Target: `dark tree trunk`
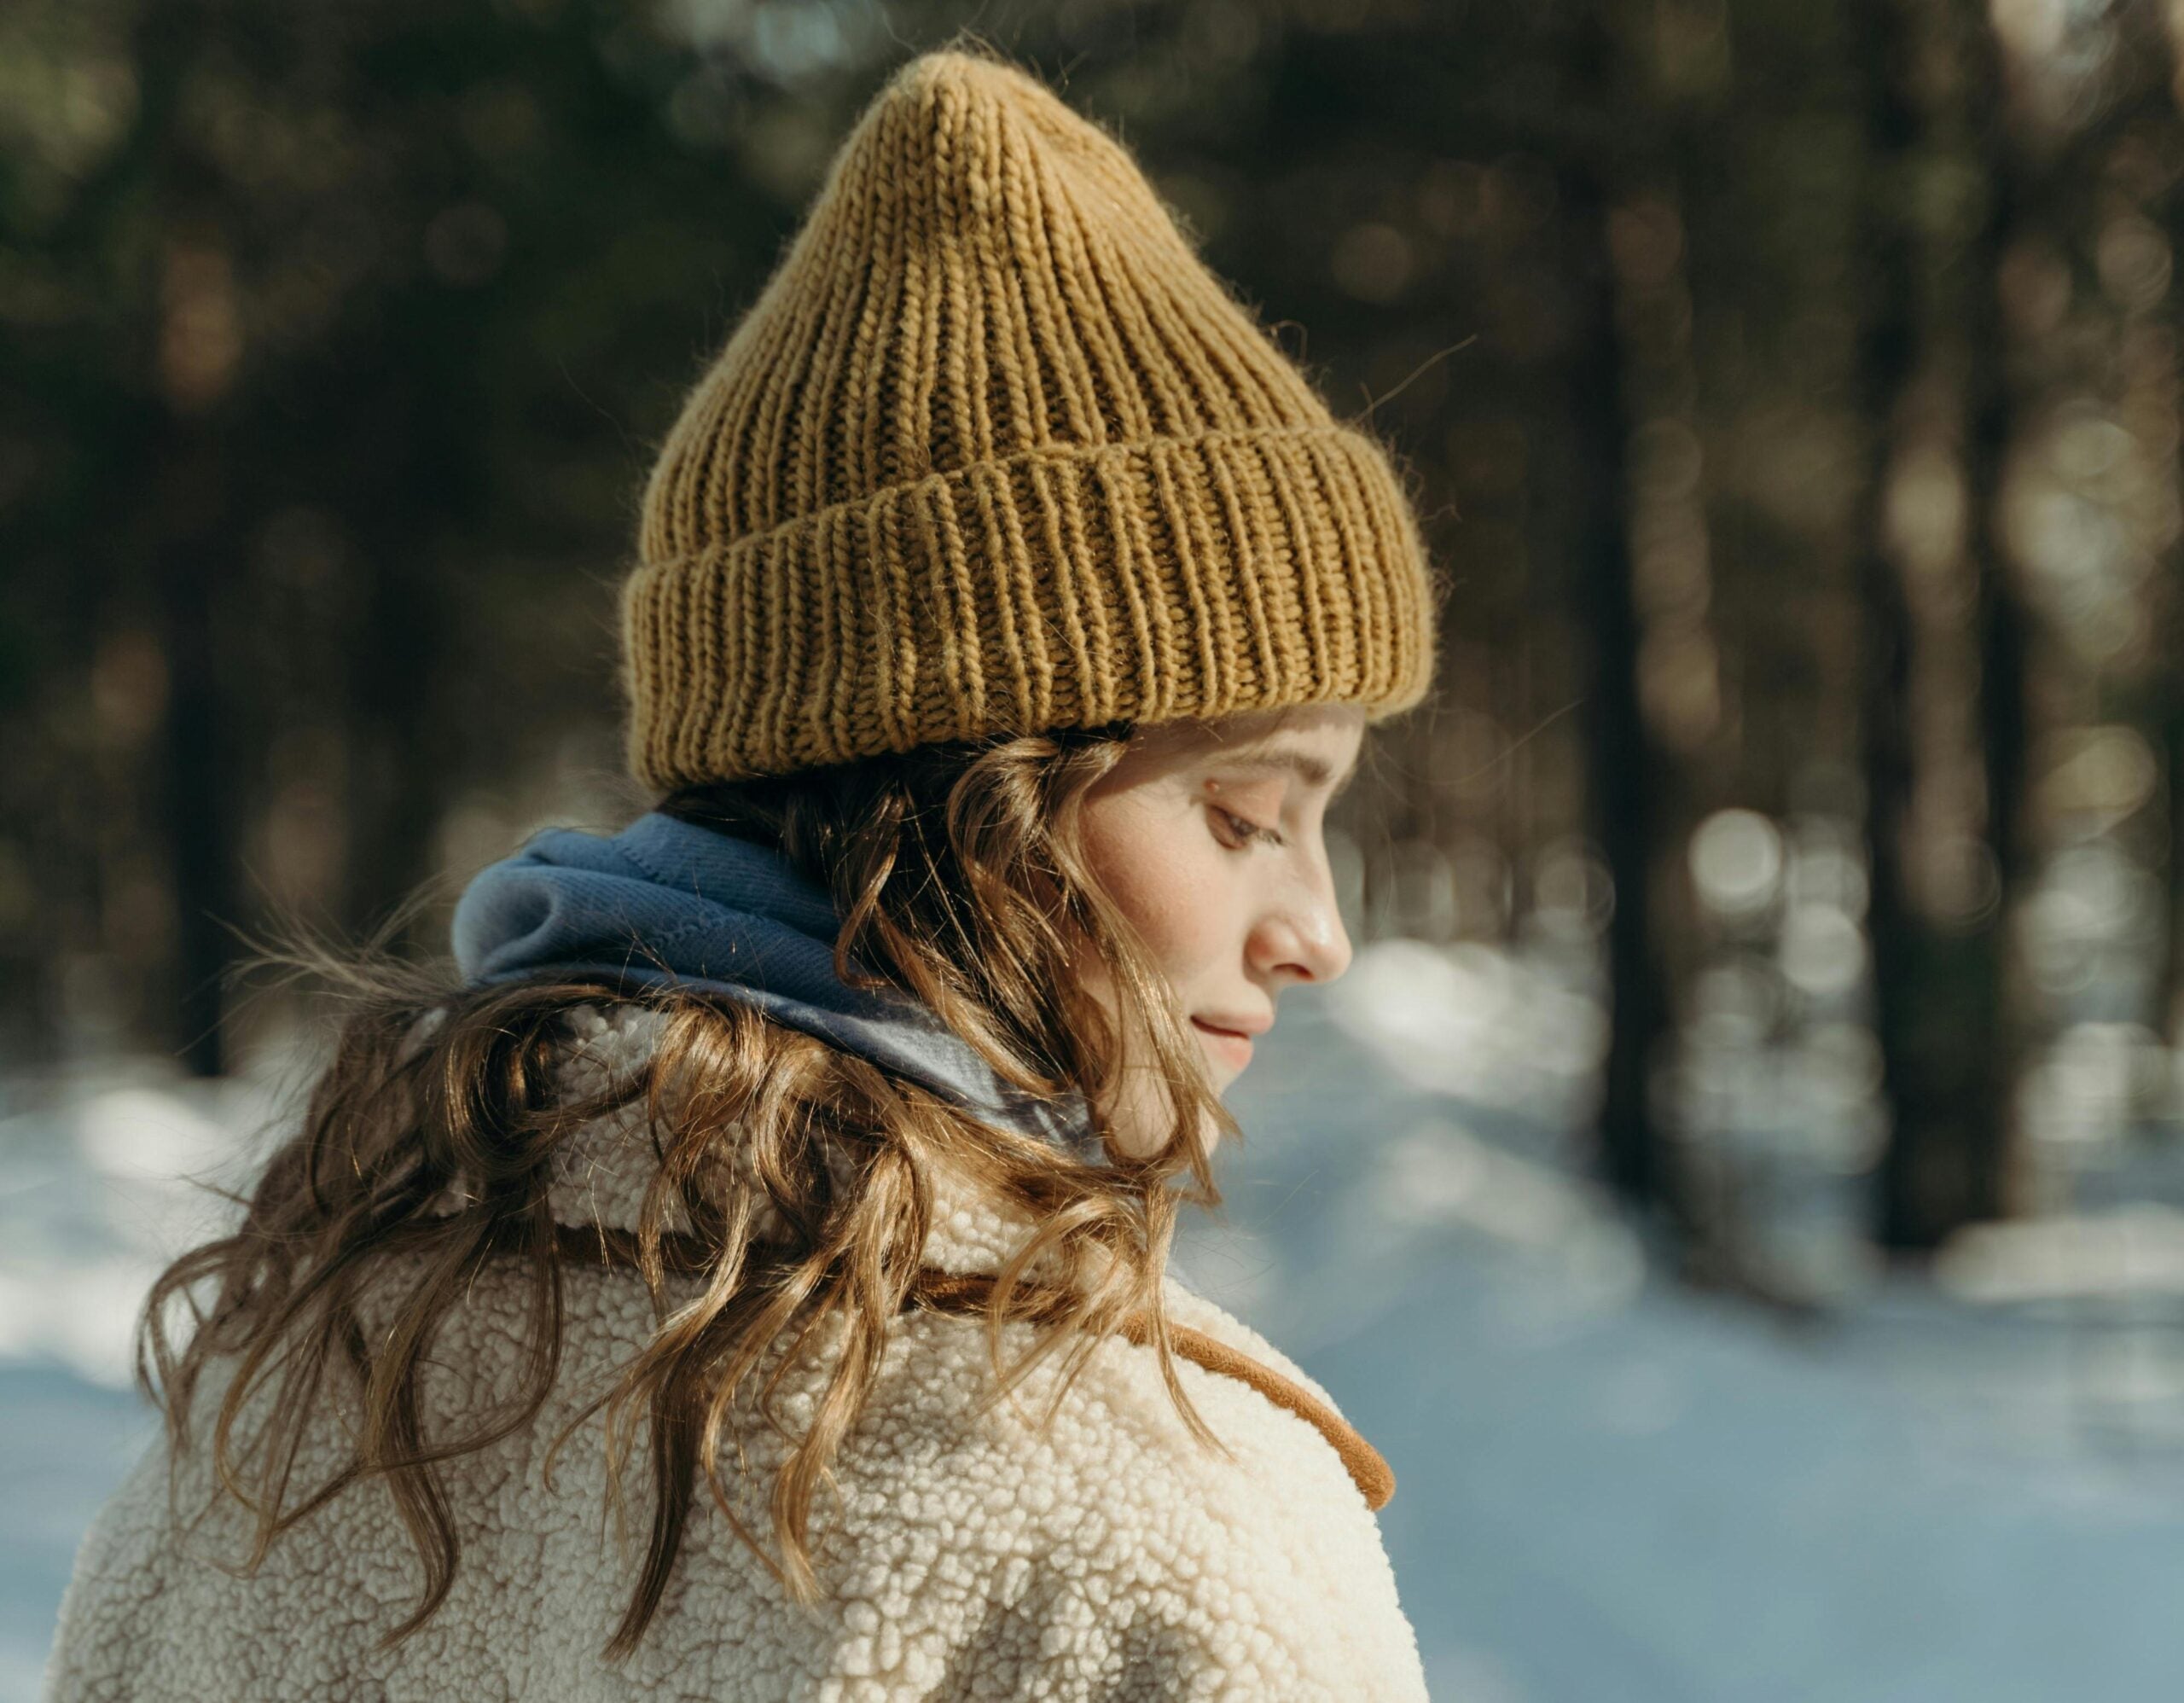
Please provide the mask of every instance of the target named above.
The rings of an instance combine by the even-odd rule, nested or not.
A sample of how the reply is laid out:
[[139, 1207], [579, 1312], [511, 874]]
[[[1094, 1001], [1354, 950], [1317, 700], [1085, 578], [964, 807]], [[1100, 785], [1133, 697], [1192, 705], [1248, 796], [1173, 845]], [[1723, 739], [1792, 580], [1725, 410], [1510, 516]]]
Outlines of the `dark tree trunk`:
[[[1637, 670], [1640, 625], [1634, 595], [1628, 514], [1629, 485], [1626, 356], [1618, 311], [1618, 281], [1606, 235], [1616, 187], [1600, 132], [1570, 150], [1560, 189], [1572, 237], [1571, 266], [1582, 305], [1570, 371], [1574, 385], [1568, 413], [1578, 468], [1575, 587], [1580, 604], [1573, 614], [1589, 758], [1589, 805], [1592, 829], [1612, 879], [1614, 903], [1606, 942], [1612, 1025], [1600, 1118], [1600, 1167], [1610, 1186], [1631, 1205], [1658, 1212], [1689, 1239], [1691, 1203], [1655, 1113], [1651, 1080], [1673, 1024], [1670, 976], [1659, 946], [1653, 905], [1660, 764], [1642, 715]], [[1603, 114], [1617, 112], [1616, 45], [1606, 20], [1588, 19], [1575, 28], [1570, 54], [1575, 84]]]
[[[165, 323], [146, 352], [146, 388], [154, 397], [145, 463], [157, 518], [145, 570], [168, 675], [168, 695], [156, 782], [177, 911], [175, 1050], [192, 1073], [212, 1077], [227, 1067], [224, 993], [236, 949], [231, 928], [239, 920], [239, 822], [243, 804], [219, 633], [224, 588], [238, 569], [235, 473], [223, 395], [234, 368], [195, 369], [175, 341], [204, 334], [202, 328]], [[213, 33], [197, 7], [171, 4], [146, 13], [133, 47], [156, 131], [147, 137], [152, 189], [165, 214], [151, 259], [164, 316], [188, 312], [172, 298], [192, 288], [180, 256], [212, 254], [219, 246], [218, 173], [194, 147], [177, 96], [192, 56]]]
[[1906, 842], [1914, 775], [1910, 692], [1914, 636], [1902, 571], [1888, 544], [1885, 511], [1902, 416], [1920, 358], [1917, 253], [1902, 196], [1922, 129], [1911, 85], [1909, 26], [1902, 0], [1861, 0], [1859, 22], [1865, 65], [1867, 181], [1862, 198], [1861, 259], [1867, 285], [1857, 356], [1862, 410], [1872, 430], [1861, 519], [1856, 583], [1861, 619], [1859, 690], [1869, 881], [1867, 922], [1873, 973], [1875, 1037], [1882, 1061], [1881, 1089], [1891, 1108], [1892, 1130], [1881, 1165], [1882, 1217], [1891, 1218], [1907, 1192], [1908, 1166], [1925, 1134], [1929, 1108], [1912, 1043], [1922, 956], [1914, 935], [1919, 925], [1908, 898]]
[[232, 782], [232, 759], [215, 631], [218, 590], [232, 556], [224, 530], [227, 495], [220, 450], [207, 432], [178, 419], [167, 424], [157, 475], [163, 514], [162, 548], [153, 569], [169, 687], [161, 775], [169, 863], [177, 909], [176, 1051], [194, 1075], [221, 1074], [227, 1063], [224, 1037], [224, 988], [235, 946], [228, 927], [237, 917], [235, 826], [241, 803]]
[[[2184, 1025], [2184, 690], [2172, 685], [2165, 691], [2158, 733], [2164, 765], [2166, 783], [2167, 895], [2161, 987], [2155, 1014], [2164, 1039], [2173, 1045]], [[2184, 565], [2173, 561], [2164, 563], [2162, 572], [2171, 583], [2164, 586], [2164, 594], [2173, 605], [2181, 595], [2174, 581], [2184, 573]], [[2172, 635], [2184, 626], [2171, 613], [2164, 624]], [[2177, 654], [2172, 648], [2159, 653], [2166, 657]]]
[[[2166, 797], [2166, 898], [2159, 985], [2152, 1017], [2164, 1039], [2173, 1044], [2184, 1026], [2184, 673], [2179, 673], [2184, 643], [2184, 537], [2162, 553], [2152, 601], [2152, 642], [2147, 729], [2162, 758]], [[2158, 131], [2173, 148], [2184, 148], [2184, 71], [2175, 38], [2164, 28], [2158, 42], [2148, 44], [2148, 57], [2161, 67], [2151, 102]], [[2178, 182], [2149, 210], [2175, 245], [2184, 234], [2184, 182]], [[2173, 340], [2184, 318], [2184, 269], [2175, 269], [2167, 299], [2152, 311], [2163, 319]], [[2170, 403], [2184, 425], [2184, 391], [2172, 370]], [[2180, 490], [2184, 490], [2184, 457], [2170, 471]], [[2181, 345], [2174, 340], [2169, 346], [2173, 361]]]
[[[440, 819], [449, 756], [441, 730], [440, 671], [447, 660], [445, 636], [450, 616], [433, 578], [424, 529], [388, 527], [365, 533], [363, 608], [347, 695], [350, 749], [346, 828], [348, 841], [343, 921], [350, 930], [376, 929], [398, 910], [433, 870], [434, 837]], [[392, 948], [406, 944], [399, 929], [386, 943]]]
[[[1962, 1225], [2000, 1215], [2008, 1206], [2013, 1097], [2021, 1047], [2016, 1020], [2010, 935], [2011, 904], [2028, 871], [2021, 827], [2027, 762], [2026, 618], [2011, 575], [1998, 509], [2004, 468], [2014, 426], [2014, 402], [1999, 288], [2001, 264], [2022, 221], [2023, 170], [2004, 120], [2000, 49], [1980, 0], [1962, 0], [1951, 20], [1960, 61], [1964, 107], [1983, 160], [1986, 201], [1978, 235], [1965, 256], [1957, 316], [1966, 390], [1963, 464], [1968, 518], [1965, 549], [1972, 595], [1969, 639], [1978, 664], [1978, 757], [1985, 796], [1984, 846], [1998, 890], [1984, 910], [1960, 927], [1937, 927], [1898, 914], [1873, 916], [1882, 1004], [1881, 1029], [1895, 1121], [1878, 1177], [1878, 1237], [1885, 1247], [1908, 1253], [1931, 1250]], [[1881, 931], [1892, 919], [1899, 944], [1882, 947]]]
[[[1579, 619], [1593, 828], [1612, 877], [1615, 898], [1606, 942], [1613, 1022], [1606, 1069], [1600, 1130], [1604, 1171], [1617, 1191], [1636, 1205], [1658, 1205], [1672, 1186], [1649, 1087], [1653, 1063], [1670, 1026], [1666, 973], [1656, 948], [1651, 901], [1654, 848], [1653, 751], [1642, 718], [1635, 663], [1640, 634], [1631, 596], [1629, 548], [1624, 515], [1626, 437], [1612, 276], [1603, 243], [1586, 281], [1588, 330], [1578, 361], [1571, 423], [1591, 475], [1586, 482], [1577, 584], [1582, 601]], [[1572, 212], [1581, 229], [1603, 230], [1606, 212], [1596, 183], [1571, 183]]]

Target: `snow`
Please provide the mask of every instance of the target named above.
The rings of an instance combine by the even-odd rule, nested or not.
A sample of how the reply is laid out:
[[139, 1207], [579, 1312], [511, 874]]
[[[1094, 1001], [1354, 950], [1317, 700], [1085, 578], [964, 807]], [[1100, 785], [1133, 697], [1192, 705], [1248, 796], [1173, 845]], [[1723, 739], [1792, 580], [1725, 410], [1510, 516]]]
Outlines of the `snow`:
[[[1641, 1241], [1569, 1164], [1601, 1039], [1594, 1010], [1522, 956], [1388, 943], [1323, 995], [1294, 992], [1234, 1101], [1246, 1140], [1224, 1160], [1225, 1212], [1187, 1234], [1180, 1268], [1292, 1351], [1391, 1462], [1399, 1485], [1382, 1525], [1438, 1698], [1459, 1703], [1902, 1703], [1976, 1695], [1984, 1703], [2169, 1695], [2184, 1652], [2172, 1583], [2184, 1566], [2184, 1351], [2174, 1215], [2150, 1206], [1982, 1233], [1957, 1251], [1941, 1287], [1893, 1280], [1847, 1292], [1841, 1305], [1806, 1325], [1677, 1287], [1649, 1270]], [[14, 1538], [0, 1566], [0, 1700], [31, 1697], [76, 1539], [102, 1497], [154, 1434], [150, 1414], [127, 1389], [131, 1325], [152, 1271], [224, 1210], [184, 1177], [239, 1183], [280, 1100], [266, 1084], [187, 1084], [147, 1068], [16, 1088], [0, 1136], [0, 1473]]]

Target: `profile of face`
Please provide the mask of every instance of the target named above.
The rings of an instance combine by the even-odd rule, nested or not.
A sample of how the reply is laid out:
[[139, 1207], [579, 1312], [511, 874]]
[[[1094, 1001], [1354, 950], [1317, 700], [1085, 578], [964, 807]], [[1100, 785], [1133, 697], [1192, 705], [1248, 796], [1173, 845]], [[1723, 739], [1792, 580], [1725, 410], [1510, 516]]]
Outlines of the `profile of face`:
[[[1226, 1093], [1275, 1024], [1279, 996], [1292, 985], [1329, 982], [1346, 969], [1352, 950], [1338, 909], [1324, 836], [1327, 808], [1355, 772], [1367, 724], [1360, 706], [1311, 706], [1140, 729], [1121, 761], [1086, 795], [1083, 843], [1088, 861], [1168, 981], [1204, 1055], [1217, 1092]], [[1148, 1152], [1173, 1125], [1156, 1084], [1126, 1059], [1125, 1090], [1111, 1113], [1124, 1151]]]

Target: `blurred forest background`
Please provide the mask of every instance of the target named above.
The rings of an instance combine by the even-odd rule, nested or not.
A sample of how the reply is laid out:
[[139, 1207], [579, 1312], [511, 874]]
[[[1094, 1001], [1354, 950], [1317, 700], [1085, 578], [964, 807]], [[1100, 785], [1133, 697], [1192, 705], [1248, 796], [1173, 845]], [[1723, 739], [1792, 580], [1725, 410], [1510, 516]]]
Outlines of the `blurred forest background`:
[[[899, 61], [969, 26], [1125, 137], [1200, 246], [1347, 414], [1390, 434], [1415, 469], [1431, 543], [1454, 580], [1438, 700], [1390, 732], [1339, 824], [1339, 869], [1361, 939], [1400, 941], [1448, 1056], [1524, 1037], [1517, 1085], [1695, 1280], [1804, 1310], [1936, 1251], [1960, 1287], [2092, 1283], [2124, 1254], [2066, 1227], [2127, 1206], [2135, 1267], [2183, 1271], [2178, 1042], [2184, 1017], [2184, 416], [2175, 249], [2184, 224], [2184, 13], [2158, 0], [1619, 0], [1496, 6], [1409, 0], [1069, 0], [1043, 5], [863, 0], [398, 0], [343, 8], [249, 0], [11, 0], [0, 26], [0, 1047], [19, 1070], [150, 1048], [218, 1074], [279, 1028], [281, 1001], [240, 999], [227, 978], [249, 934], [286, 915], [360, 937], [436, 882], [400, 939], [436, 951], [455, 885], [544, 822], [611, 822], [643, 804], [620, 775], [612, 614], [644, 473], [683, 392], [764, 282], [856, 111]], [[1486, 1019], [1554, 987], [1528, 1028]]]

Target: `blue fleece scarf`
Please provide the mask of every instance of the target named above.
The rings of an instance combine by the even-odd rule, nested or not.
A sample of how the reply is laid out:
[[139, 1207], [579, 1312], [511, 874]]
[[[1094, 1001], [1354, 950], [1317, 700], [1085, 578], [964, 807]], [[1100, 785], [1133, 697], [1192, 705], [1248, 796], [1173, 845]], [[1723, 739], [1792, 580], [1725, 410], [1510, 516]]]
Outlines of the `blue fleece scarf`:
[[518, 853], [480, 872], [462, 892], [453, 917], [453, 947], [465, 984], [475, 986], [546, 974], [596, 974], [625, 984], [673, 985], [724, 994], [951, 1099], [990, 1122], [1083, 1152], [1090, 1145], [1081, 1096], [1048, 1105], [1014, 1089], [924, 1003], [891, 990], [856, 990], [836, 975], [832, 957], [840, 921], [829, 894], [800, 874], [779, 851], [654, 811], [611, 838], [558, 828], [537, 834]]

